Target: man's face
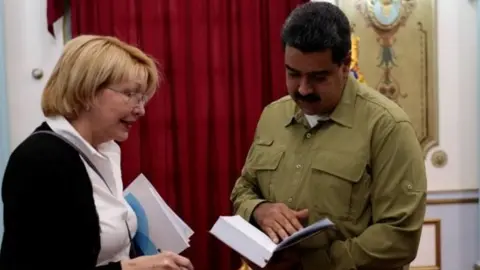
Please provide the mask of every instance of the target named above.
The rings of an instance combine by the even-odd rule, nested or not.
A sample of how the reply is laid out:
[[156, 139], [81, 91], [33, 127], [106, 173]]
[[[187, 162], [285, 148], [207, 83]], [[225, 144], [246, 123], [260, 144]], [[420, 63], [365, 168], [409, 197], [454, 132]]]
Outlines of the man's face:
[[330, 113], [336, 106], [339, 103], [346, 80], [349, 73], [349, 66], [350, 58], [346, 59], [343, 64], [339, 65], [332, 62], [332, 57], [331, 50], [320, 52], [304, 53], [294, 47], [286, 46], [285, 51], [286, 82], [289, 94], [306, 115], [320, 115]]

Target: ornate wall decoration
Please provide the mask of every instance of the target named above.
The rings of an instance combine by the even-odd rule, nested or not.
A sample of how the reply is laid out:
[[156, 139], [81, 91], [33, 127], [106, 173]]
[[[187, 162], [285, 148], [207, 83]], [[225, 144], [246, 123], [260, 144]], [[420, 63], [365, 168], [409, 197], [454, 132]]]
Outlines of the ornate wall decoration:
[[349, 18], [352, 25], [353, 39], [352, 49], [357, 49], [358, 60], [357, 64], [368, 84], [395, 102], [406, 111], [413, 123], [419, 140], [424, 148], [425, 155], [434, 146], [438, 144], [438, 126], [436, 74], [436, 55], [435, 42], [436, 38], [435, 19], [435, 0], [340, 0], [339, 5]]
[[350, 68], [351, 72], [358, 81], [364, 83], [365, 81], [363, 73], [361, 72], [358, 64], [359, 54], [359, 46], [360, 38], [352, 32], [351, 39], [351, 61]]
[[444, 167], [447, 163], [448, 162], [448, 158], [447, 154], [443, 151], [442, 150], [438, 150], [432, 153], [431, 159], [432, 165], [436, 168], [440, 168]]

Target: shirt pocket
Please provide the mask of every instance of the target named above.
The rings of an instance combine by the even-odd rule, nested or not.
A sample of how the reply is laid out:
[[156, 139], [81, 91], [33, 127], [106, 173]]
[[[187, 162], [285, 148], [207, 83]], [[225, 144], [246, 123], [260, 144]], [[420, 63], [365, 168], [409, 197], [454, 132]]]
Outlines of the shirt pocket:
[[340, 219], [353, 221], [359, 218], [363, 212], [369, 201], [371, 179], [366, 169], [367, 165], [366, 160], [353, 153], [322, 152], [315, 157], [312, 161], [312, 172], [311, 179], [313, 187], [311, 197], [314, 202], [315, 212]]
[[273, 140], [258, 139], [254, 144], [252, 155], [250, 161], [250, 168], [254, 173], [259, 185], [261, 191], [265, 199], [271, 199], [272, 189], [272, 184], [279, 175], [279, 166], [282, 159], [284, 157], [285, 151], [284, 147], [279, 146], [275, 145]]

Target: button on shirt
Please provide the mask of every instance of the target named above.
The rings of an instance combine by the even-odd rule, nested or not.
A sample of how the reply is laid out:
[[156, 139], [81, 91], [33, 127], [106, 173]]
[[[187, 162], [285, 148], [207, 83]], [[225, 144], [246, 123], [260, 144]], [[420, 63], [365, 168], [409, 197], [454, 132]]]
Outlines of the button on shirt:
[[123, 193], [123, 187], [120, 164], [120, 148], [113, 140], [102, 144], [96, 149], [83, 138], [65, 118], [61, 116], [55, 117], [48, 117], [46, 121], [53, 131], [62, 136], [74, 144], [86, 155], [99, 171], [105, 179], [106, 184], [82, 157], [86, 169], [93, 187], [93, 195], [100, 223], [101, 233], [101, 249], [98, 257], [97, 264], [99, 266], [129, 258], [130, 246], [130, 241], [127, 228], [126, 221], [133, 237], [137, 229], [137, 222], [135, 214], [124, 198]]

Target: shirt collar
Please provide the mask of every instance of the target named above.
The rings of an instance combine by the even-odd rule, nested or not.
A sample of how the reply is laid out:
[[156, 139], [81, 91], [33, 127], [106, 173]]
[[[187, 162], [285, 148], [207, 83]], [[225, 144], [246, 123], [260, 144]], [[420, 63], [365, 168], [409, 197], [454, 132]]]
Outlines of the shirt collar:
[[[339, 124], [350, 128], [353, 126], [355, 103], [357, 91], [358, 83], [351, 75], [349, 75], [344, 89], [340, 100], [333, 112], [329, 115], [329, 119]], [[293, 117], [291, 113], [286, 123], [286, 126], [296, 123], [301, 123], [308, 126], [308, 122], [305, 117], [303, 113], [299, 107], [295, 106], [293, 113]]]
[[81, 136], [65, 117], [61, 116], [54, 116], [52, 117], [47, 117], [46, 120], [47, 123], [53, 131], [63, 136], [71, 142], [85, 153], [91, 156], [95, 156], [104, 158], [111, 153], [116, 154], [120, 154], [120, 148], [113, 140], [103, 143], [98, 146], [98, 150], [96, 149]]

